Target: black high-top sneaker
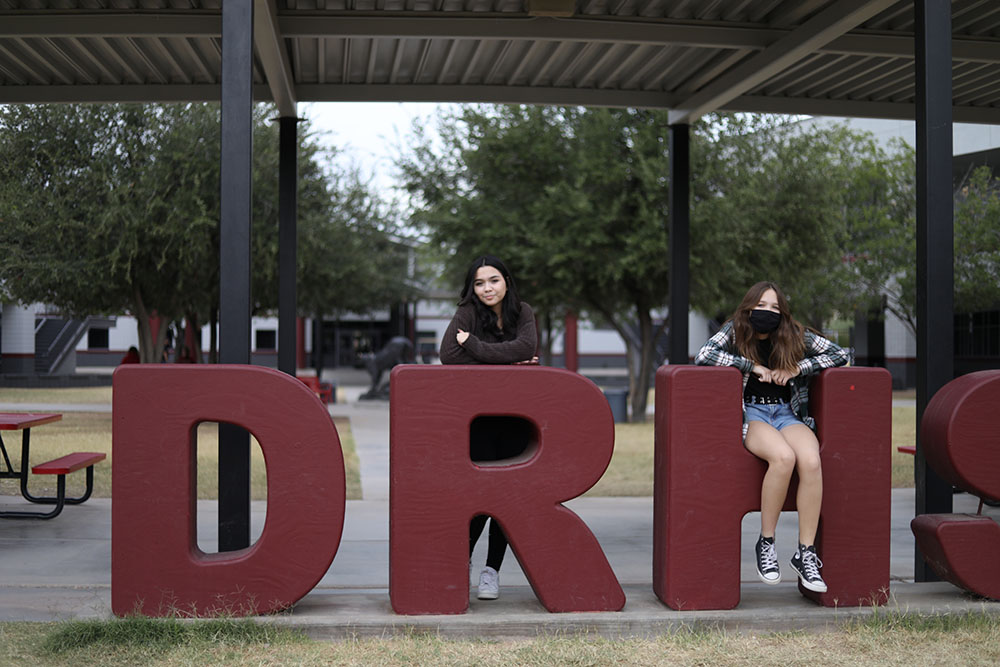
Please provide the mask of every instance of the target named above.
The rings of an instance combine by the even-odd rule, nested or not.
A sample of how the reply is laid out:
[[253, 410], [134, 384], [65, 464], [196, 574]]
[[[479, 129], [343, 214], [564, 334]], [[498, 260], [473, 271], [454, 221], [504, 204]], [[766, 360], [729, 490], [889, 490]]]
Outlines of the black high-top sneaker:
[[799, 543], [799, 549], [791, 560], [791, 564], [805, 588], [812, 591], [821, 593], [827, 591], [827, 586], [820, 574], [819, 569], [823, 566], [816, 553], [815, 546], [805, 546]]
[[760, 536], [755, 546], [756, 560], [756, 567], [759, 578], [766, 584], [776, 584], [780, 582], [781, 578], [776, 551], [774, 543], [774, 537], [767, 538]]

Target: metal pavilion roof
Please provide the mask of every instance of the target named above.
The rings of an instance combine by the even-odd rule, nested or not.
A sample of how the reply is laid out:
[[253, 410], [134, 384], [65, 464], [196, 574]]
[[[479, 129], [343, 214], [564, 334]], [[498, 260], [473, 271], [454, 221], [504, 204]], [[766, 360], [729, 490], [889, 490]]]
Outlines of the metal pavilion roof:
[[[255, 0], [255, 97], [276, 101], [283, 115], [293, 115], [296, 101], [452, 101], [660, 107], [672, 109], [671, 123], [688, 122], [713, 109], [912, 119], [914, 114], [913, 3], [909, 0], [306, 0]], [[0, 0], [0, 102], [105, 101], [178, 101], [219, 99], [221, 70], [221, 0]], [[954, 120], [1000, 124], [1000, 0], [956, 0], [952, 3]]]

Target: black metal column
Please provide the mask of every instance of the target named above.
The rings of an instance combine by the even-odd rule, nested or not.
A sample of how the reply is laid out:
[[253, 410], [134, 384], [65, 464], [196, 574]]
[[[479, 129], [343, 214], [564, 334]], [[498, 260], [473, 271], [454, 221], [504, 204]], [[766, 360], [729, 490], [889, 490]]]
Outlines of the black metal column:
[[[251, 290], [250, 285], [251, 227], [252, 109], [253, 0], [226, 0], [222, 9], [221, 173], [220, 270], [220, 363], [248, 364], [250, 359]], [[219, 424], [219, 551], [230, 551], [247, 547], [250, 543], [250, 462], [249, 433], [230, 424]]]
[[[917, 301], [917, 453], [915, 458], [916, 514], [933, 513], [950, 513], [952, 509], [952, 488], [926, 464], [921, 441], [919, 425], [928, 401], [945, 384], [953, 378], [953, 249], [951, 4], [950, 0], [915, 0], [916, 147]], [[915, 555], [915, 581], [926, 581], [936, 579], [918, 550]]]
[[670, 179], [669, 190], [669, 239], [671, 258], [670, 272], [669, 333], [669, 364], [686, 364], [688, 360], [688, 319], [690, 279], [689, 274], [690, 228], [690, 201], [689, 197], [690, 167], [689, 125], [670, 125], [669, 152]]
[[279, 121], [279, 281], [278, 308], [279, 319], [278, 328], [278, 369], [293, 376], [296, 371], [296, 351], [297, 339], [296, 330], [297, 296], [296, 284], [297, 276], [297, 126], [299, 119], [295, 117], [282, 117]]

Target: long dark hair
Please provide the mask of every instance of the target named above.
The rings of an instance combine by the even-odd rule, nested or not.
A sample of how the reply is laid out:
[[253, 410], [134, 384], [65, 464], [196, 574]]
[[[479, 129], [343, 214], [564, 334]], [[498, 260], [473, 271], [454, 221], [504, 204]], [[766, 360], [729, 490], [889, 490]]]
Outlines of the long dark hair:
[[[476, 314], [476, 328], [471, 333], [479, 337], [486, 332], [505, 338], [512, 338], [516, 332], [521, 310], [521, 301], [512, 275], [502, 260], [492, 255], [482, 255], [474, 260], [468, 269], [458, 305], [473, 304]], [[506, 293], [501, 304], [503, 331], [498, 328], [498, 317], [494, 311], [482, 303], [475, 293], [474, 284], [478, 269], [484, 266], [490, 266], [498, 269], [506, 284]]]
[[772, 345], [771, 360], [775, 361], [773, 370], [794, 370], [798, 362], [803, 358], [805, 351], [804, 326], [791, 316], [787, 299], [781, 290], [774, 282], [762, 281], [753, 285], [747, 292], [731, 319], [733, 323], [733, 341], [740, 355], [769, 368], [769, 360], [759, 358], [756, 333], [749, 321], [750, 312], [755, 309], [763, 294], [769, 289], [775, 291], [781, 319], [777, 329], [770, 334]]

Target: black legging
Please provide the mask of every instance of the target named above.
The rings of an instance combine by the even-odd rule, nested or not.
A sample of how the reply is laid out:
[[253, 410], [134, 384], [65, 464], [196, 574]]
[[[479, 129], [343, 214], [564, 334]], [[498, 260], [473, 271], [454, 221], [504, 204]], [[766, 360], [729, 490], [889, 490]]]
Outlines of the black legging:
[[[516, 456], [525, 450], [532, 436], [532, 428], [529, 423], [522, 419], [498, 416], [486, 416], [475, 418], [470, 428], [470, 456], [473, 461], [495, 461]], [[507, 549], [508, 541], [499, 523], [494, 518], [490, 523], [488, 550], [486, 565], [499, 571]], [[476, 515], [470, 523], [470, 558], [477, 542], [485, 527], [488, 515]]]

